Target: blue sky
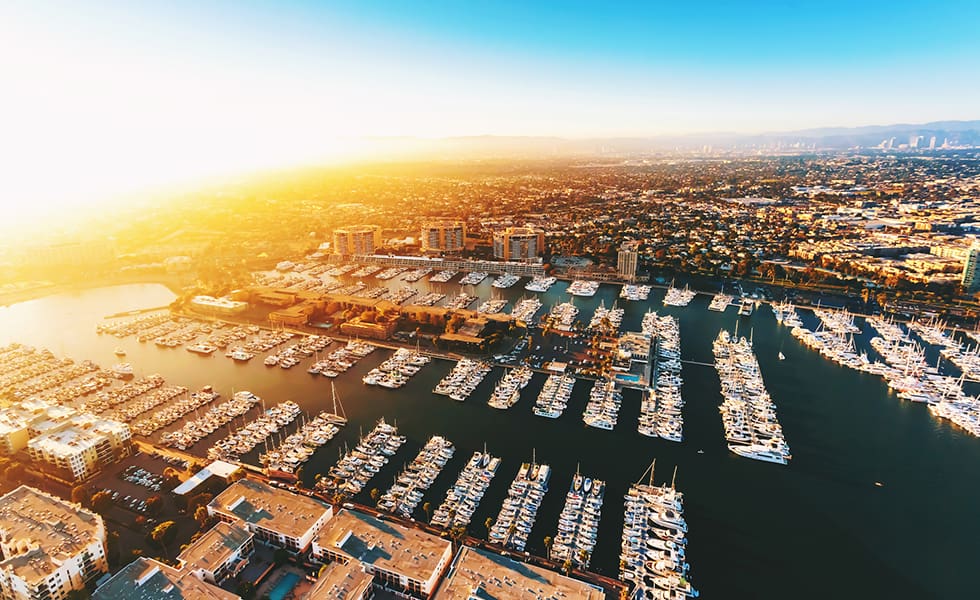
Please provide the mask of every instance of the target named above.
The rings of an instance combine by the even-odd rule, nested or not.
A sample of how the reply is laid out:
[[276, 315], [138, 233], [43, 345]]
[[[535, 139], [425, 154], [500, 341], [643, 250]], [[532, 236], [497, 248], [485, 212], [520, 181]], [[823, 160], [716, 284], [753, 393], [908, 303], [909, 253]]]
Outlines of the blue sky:
[[[0, 4], [0, 72], [4, 82], [0, 159], [37, 195], [35, 182], [53, 167], [66, 174], [72, 198], [242, 170], [321, 161], [354, 153], [356, 139], [368, 136], [543, 135], [574, 137], [675, 134], [711, 131], [759, 132], [819, 127], [980, 118], [980, 2], [661, 2], [360, 1], [352, 2], [169, 1], [165, 2], [7, 0]], [[52, 199], [69, 192], [51, 190]]]

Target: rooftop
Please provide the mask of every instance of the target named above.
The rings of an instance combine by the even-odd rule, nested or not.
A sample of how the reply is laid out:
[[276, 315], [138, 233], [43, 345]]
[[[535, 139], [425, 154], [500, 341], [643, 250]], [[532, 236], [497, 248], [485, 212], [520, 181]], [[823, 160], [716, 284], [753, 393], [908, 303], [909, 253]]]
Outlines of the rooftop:
[[209, 505], [212, 509], [235, 515], [242, 520], [291, 537], [300, 538], [329, 510], [329, 506], [315, 499], [276, 488], [263, 483], [246, 479], [242, 479], [234, 483], [212, 500]]
[[81, 552], [94, 540], [105, 540], [105, 528], [101, 517], [81, 507], [27, 486], [22, 485], [0, 498], [0, 538], [5, 549], [16, 548], [22, 550], [19, 554], [7, 557], [0, 564], [0, 568], [11, 567], [17, 575], [26, 581], [33, 582], [45, 577], [58, 568], [61, 562]]
[[436, 595], [434, 600], [467, 600], [474, 599], [515, 600], [527, 598], [560, 598], [564, 600], [602, 600], [606, 596], [601, 589], [585, 582], [579, 581], [549, 570], [513, 560], [485, 550], [463, 547], [445, 581]]
[[243, 546], [253, 535], [239, 525], [220, 522], [184, 549], [177, 558], [189, 569], [203, 569], [210, 572], [214, 572], [233, 553]]
[[124, 567], [93, 593], [92, 600], [240, 600], [240, 596], [206, 583], [184, 570], [178, 570], [153, 560], [140, 557]]
[[451, 545], [450, 541], [422, 531], [379, 519], [367, 514], [352, 510], [342, 510], [325, 525], [315, 540], [315, 544], [344, 554], [365, 563], [421, 581], [427, 580], [436, 569], [443, 554]]
[[348, 564], [334, 563], [325, 566], [313, 588], [301, 600], [349, 600], [361, 598], [365, 590], [371, 586], [373, 577], [362, 570], [359, 563], [353, 562]]

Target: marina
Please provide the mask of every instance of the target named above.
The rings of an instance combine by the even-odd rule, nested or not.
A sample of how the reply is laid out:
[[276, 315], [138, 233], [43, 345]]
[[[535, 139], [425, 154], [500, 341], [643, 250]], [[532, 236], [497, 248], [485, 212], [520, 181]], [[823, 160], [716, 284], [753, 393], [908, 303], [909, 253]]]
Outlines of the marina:
[[602, 507], [606, 486], [605, 481], [584, 477], [577, 471], [574, 476], [558, 521], [558, 530], [552, 542], [549, 553], [551, 559], [557, 562], [570, 561], [576, 568], [587, 569], [597, 540]]
[[260, 398], [248, 391], [239, 391], [234, 394], [232, 398], [209, 409], [203, 416], [187, 422], [177, 430], [165, 433], [160, 438], [160, 444], [182, 450], [186, 450], [193, 446], [199, 441], [213, 433], [236, 418], [245, 414], [260, 402]]
[[537, 397], [533, 411], [535, 415], [554, 419], [560, 417], [566, 408], [576, 381], [573, 376], [565, 374], [554, 374], [549, 375]]
[[508, 302], [507, 300], [499, 299], [491, 299], [485, 301], [477, 308], [477, 312], [487, 314], [497, 314], [502, 313]]
[[249, 452], [295, 420], [301, 411], [298, 405], [291, 401], [286, 401], [264, 411], [263, 414], [224, 438], [215, 442], [207, 452], [208, 458], [215, 460], [238, 461], [241, 456]]
[[535, 315], [542, 306], [541, 302], [536, 298], [525, 298], [517, 302], [511, 312], [511, 316], [519, 321], [527, 323], [531, 323]]
[[508, 370], [498, 382], [488, 401], [488, 405], [494, 408], [505, 410], [510, 408], [520, 399], [521, 391], [530, 382], [533, 372], [530, 368], [522, 366]]
[[761, 372], [750, 341], [744, 337], [736, 338], [730, 335], [727, 330], [721, 330], [713, 345], [715, 364], [721, 383], [723, 402], [720, 408], [729, 450], [740, 456], [757, 460], [785, 465], [791, 457], [789, 450], [775, 412], [775, 405], [765, 387]]
[[680, 374], [682, 368], [681, 357], [679, 324], [677, 319], [669, 315], [658, 316], [653, 312], [644, 317], [644, 331], [651, 331], [656, 339], [656, 352], [654, 370], [655, 385], [643, 394], [637, 432], [648, 437], [659, 437], [668, 441], [679, 442], [683, 440], [683, 410], [684, 403], [681, 392], [683, 381]]
[[535, 276], [525, 286], [525, 290], [534, 292], [543, 293], [548, 291], [556, 282], [558, 278], [547, 276]]
[[625, 496], [624, 526], [622, 534], [621, 569], [621, 578], [635, 586], [636, 597], [645, 600], [665, 599], [678, 600], [699, 595], [688, 579], [689, 566], [686, 560], [687, 526], [684, 516], [683, 494], [675, 489], [674, 484], [658, 486], [653, 485], [653, 469], [651, 465], [649, 484], [637, 483], [631, 486]]
[[355, 449], [348, 452], [316, 482], [316, 489], [320, 492], [342, 496], [352, 496], [360, 492], [406, 441], [406, 437], [398, 434], [397, 427], [386, 422], [382, 417], [372, 430], [361, 438]]
[[[396, 394], [361, 384], [361, 377], [392, 353], [381, 348], [335, 380], [351, 422], [306, 462], [301, 477], [308, 488], [337, 461], [339, 448], [356, 446], [362, 425], [367, 433], [382, 416], [418, 447], [434, 433], [443, 433], [457, 444], [457, 453], [445, 468], [458, 473], [485, 438], [504, 465], [515, 465], [502, 482], [493, 481], [472, 517], [470, 533], [482, 537], [484, 519], [495, 516], [515, 470], [535, 446], [549, 449], [549, 462], [565, 492], [579, 460], [583, 471], [607, 481], [608, 495], [623, 496], [630, 485], [622, 472], [639, 473], [654, 455], [660, 465], [680, 464], [687, 520], [691, 527], [688, 560], [694, 565], [695, 583], [705, 597], [774, 598], [789, 588], [800, 598], [827, 598], [840, 591], [839, 584], [817, 579], [801, 592], [797, 583], [809, 575], [803, 565], [831, 552], [867, 575], [846, 584], [857, 595], [969, 597], [968, 581], [961, 577], [922, 577], [917, 569], [968, 568], [961, 558], [980, 532], [966, 516], [972, 508], [950, 479], [953, 475], [973, 493], [968, 467], [980, 459], [975, 438], [949, 420], [933, 418], [930, 406], [898, 400], [882, 379], [844, 368], [795, 342], [789, 331], [762, 309], [753, 320], [753, 345], [770, 391], [779, 404], [779, 419], [793, 445], [793, 459], [788, 469], [774, 469], [728, 452], [718, 414], [719, 380], [696, 363], [711, 361], [713, 339], [721, 327], [733, 328], [736, 315], [705, 311], [711, 296], [701, 295], [689, 308], [660, 310], [677, 318], [683, 331], [684, 444], [673, 444], [639, 435], [634, 427], [618, 427], [613, 434], [584, 426], [577, 417], [545, 421], [533, 414], [533, 401], [499, 412], [483, 404], [494, 385], [488, 381], [465, 403], [448, 402], [430, 391], [453, 367], [456, 361], [436, 360]], [[330, 393], [321, 380], [305, 373], [314, 356], [291, 370], [264, 369], [260, 358], [247, 363], [199, 360], [197, 356], [109, 335], [96, 336], [91, 327], [107, 313], [168, 304], [173, 298], [112, 290], [112, 298], [95, 289], [66, 299], [51, 298], [58, 336], [36, 325], [26, 304], [7, 308], [0, 335], [111, 366], [116, 346], [125, 349], [136, 370], [135, 383], [147, 372], [163, 374], [167, 382], [155, 391], [167, 390], [171, 381], [195, 391], [210, 383], [224, 394], [246, 388], [265, 398], [281, 397], [283, 388], [311, 416], [329, 405]], [[842, 535], [862, 535], [915, 510], [926, 487], [943, 497], [948, 509], [937, 524], [945, 533], [931, 540], [944, 559], [915, 553], [918, 545], [885, 533], [883, 545], [840, 544]], [[623, 503], [606, 501], [590, 570], [618, 578]], [[544, 499], [525, 549], [538, 556], [548, 555], [541, 539], [554, 533], [565, 495]], [[624, 330], [638, 329], [646, 311], [662, 299], [663, 290], [653, 291], [650, 304], [625, 304]], [[586, 320], [601, 300], [609, 307], [619, 290], [604, 285], [594, 299], [575, 302]], [[732, 556], [750, 556], [770, 564], [770, 585], [760, 587], [754, 570]], [[626, 388], [620, 420], [638, 418], [642, 392]], [[442, 474], [424, 497], [436, 508], [455, 479]], [[576, 385], [567, 410], [579, 415], [587, 401], [590, 385]], [[389, 485], [404, 463], [395, 457], [375, 478]], [[566, 281], [559, 281], [541, 302], [561, 302]], [[866, 333], [853, 335], [855, 346], [874, 360]], [[751, 521], [754, 535], [729, 535], [729, 529]], [[354, 501], [373, 505], [369, 484]], [[797, 309], [808, 326], [818, 325], [809, 309]], [[526, 391], [534, 396], [547, 377], [535, 378]], [[519, 288], [503, 291], [513, 303], [525, 292]], [[149, 411], [159, 410], [189, 396], [186, 392]], [[937, 348], [926, 348], [929, 364], [936, 365]], [[261, 449], [242, 458], [258, 466]], [[902, 431], [904, 443], [899, 447], [895, 436], [875, 432]], [[484, 299], [490, 295], [489, 281], [477, 290]], [[806, 521], [788, 520], [801, 510], [809, 515]], [[965, 381], [963, 389], [973, 396], [978, 388]], [[782, 536], [790, 525], [800, 536]], [[203, 455], [205, 443], [188, 450]], [[787, 355], [784, 364], [776, 361], [780, 349]], [[780, 538], [778, 552], [768, 541]], [[840, 505], [847, 510], [819, 510]]]
[[509, 488], [507, 496], [497, 516], [489, 530], [488, 540], [512, 550], [523, 551], [535, 522], [537, 514], [547, 490], [551, 472], [550, 466], [533, 461], [523, 463]]
[[587, 426], [612, 431], [617, 423], [622, 395], [616, 387], [615, 381], [611, 379], [607, 380], [600, 379], [593, 384], [588, 403], [583, 414], [583, 421]]
[[620, 308], [614, 303], [612, 308], [607, 309], [602, 302], [593, 313], [588, 328], [597, 331], [612, 335], [618, 331], [621, 325], [625, 313], [624, 309]]
[[449, 281], [459, 273], [457, 271], [449, 270], [444, 270], [436, 273], [429, 278], [429, 281], [435, 283], [445, 283]]
[[714, 295], [707, 309], [718, 312], [723, 312], [731, 305], [734, 300], [733, 296], [722, 293]]
[[619, 297], [626, 300], [635, 302], [648, 300], [652, 288], [648, 285], [639, 285], [627, 284], [622, 286]]
[[460, 281], [460, 285], [478, 285], [490, 275], [486, 272], [474, 271], [469, 273], [462, 277]]
[[397, 478], [394, 484], [379, 499], [377, 505], [379, 509], [409, 518], [423, 498], [424, 493], [431, 485], [455, 452], [455, 448], [453, 444], [441, 436], [432, 436], [409, 465]]
[[363, 383], [370, 385], [378, 385], [391, 389], [396, 389], [405, 385], [411, 377], [415, 376], [423, 367], [431, 362], [431, 358], [415, 351], [402, 348], [397, 350], [388, 358], [377, 367], [368, 372], [362, 379]]
[[491, 370], [491, 366], [487, 362], [464, 358], [459, 360], [453, 368], [434, 388], [433, 393], [448, 396], [454, 400], [462, 402], [475, 390]]
[[520, 278], [519, 276], [508, 273], [495, 278], [492, 284], [493, 288], [504, 289], [509, 288], [519, 282]]
[[491, 456], [485, 449], [474, 453], [460, 473], [456, 481], [446, 494], [446, 498], [435, 511], [431, 520], [432, 524], [449, 529], [457, 527], [467, 527], [470, 523], [496, 473], [501, 461], [499, 457]]
[[576, 280], [571, 283], [567, 289], [567, 293], [574, 296], [585, 297], [593, 297], [599, 289], [600, 283], [596, 281], [580, 280]]
[[688, 305], [696, 297], [696, 292], [689, 289], [689, 288], [686, 284], [684, 288], [677, 288], [672, 285], [668, 289], [662, 303], [666, 306], [683, 307]]

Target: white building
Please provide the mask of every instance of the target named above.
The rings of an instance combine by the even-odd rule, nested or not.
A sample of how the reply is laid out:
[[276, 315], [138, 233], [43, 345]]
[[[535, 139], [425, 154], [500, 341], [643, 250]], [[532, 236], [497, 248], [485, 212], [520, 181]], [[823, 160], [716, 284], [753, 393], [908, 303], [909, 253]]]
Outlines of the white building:
[[961, 278], [961, 283], [966, 290], [970, 293], [980, 290], [980, 241], [973, 244], [968, 253], [965, 260]]
[[246, 311], [248, 304], [245, 302], [232, 300], [224, 297], [219, 298], [203, 295], [192, 297], [191, 304], [194, 309], [204, 312], [219, 314], [236, 314]]
[[636, 243], [629, 243], [624, 245], [618, 250], [617, 263], [617, 271], [619, 276], [631, 282], [635, 280], [638, 264], [638, 257], [639, 255]]
[[140, 557], [121, 569], [95, 591], [91, 600], [240, 600], [240, 596], [203, 581], [187, 570], [174, 568], [154, 560]]
[[253, 535], [238, 523], [229, 523], [221, 521], [185, 548], [177, 557], [182, 569], [193, 574], [202, 580], [212, 584], [219, 585], [228, 578], [238, 575], [247, 564], [254, 550]]
[[0, 598], [7, 600], [54, 600], [63, 598], [72, 590], [80, 590], [109, 570], [105, 553], [106, 530], [102, 517], [81, 507], [27, 486], [22, 485], [0, 498]]
[[46, 431], [27, 441], [28, 453], [41, 469], [58, 478], [70, 482], [83, 481], [100, 472], [103, 467], [129, 455], [131, 450], [131, 433], [128, 424], [83, 413], [44, 430]]
[[253, 535], [255, 539], [297, 553], [304, 552], [310, 545], [316, 534], [332, 516], [332, 507], [315, 499], [283, 490], [257, 481], [243, 479], [234, 483], [211, 501], [207, 508], [210, 515], [229, 523], [239, 523]]
[[344, 256], [372, 254], [375, 250], [381, 246], [381, 231], [379, 226], [369, 225], [363, 225], [336, 229], [333, 233], [333, 253]]
[[449, 222], [432, 222], [424, 224], [421, 229], [421, 249], [423, 253], [431, 252], [446, 253], [460, 252], [465, 249], [465, 223], [457, 221]]
[[448, 567], [452, 559], [452, 543], [446, 539], [390, 521], [383, 521], [371, 515], [352, 510], [342, 510], [327, 523], [314, 540], [312, 550], [314, 558], [326, 562], [338, 562], [348, 565], [359, 562], [364, 571], [386, 586], [393, 586], [414, 597], [427, 598], [431, 596], [441, 575]]
[[493, 250], [495, 258], [507, 261], [513, 260], [517, 261], [532, 260], [538, 257], [544, 250], [544, 235], [542, 231], [524, 227], [509, 227], [503, 231], [495, 232], [493, 236]]

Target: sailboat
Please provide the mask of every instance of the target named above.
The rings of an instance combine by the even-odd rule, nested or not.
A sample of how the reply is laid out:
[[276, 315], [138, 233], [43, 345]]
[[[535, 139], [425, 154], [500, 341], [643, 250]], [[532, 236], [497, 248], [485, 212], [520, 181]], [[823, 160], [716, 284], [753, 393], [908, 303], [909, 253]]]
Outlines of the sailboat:
[[785, 360], [785, 356], [781, 350], [778, 354], [778, 358], [780, 361]]

